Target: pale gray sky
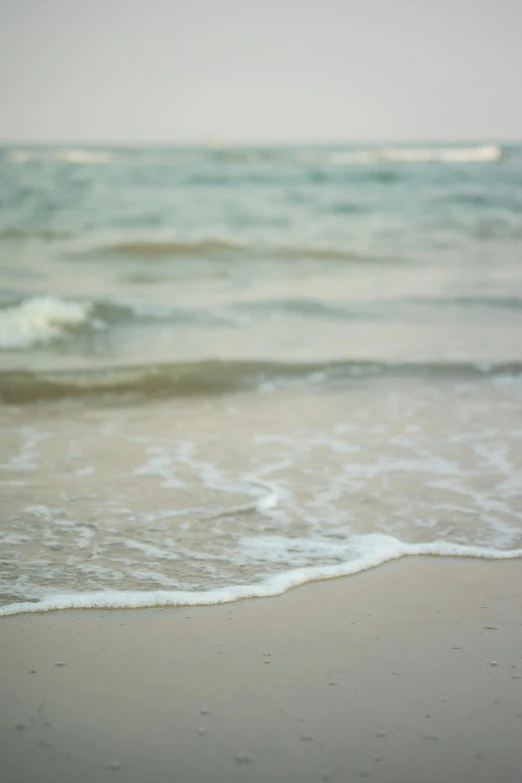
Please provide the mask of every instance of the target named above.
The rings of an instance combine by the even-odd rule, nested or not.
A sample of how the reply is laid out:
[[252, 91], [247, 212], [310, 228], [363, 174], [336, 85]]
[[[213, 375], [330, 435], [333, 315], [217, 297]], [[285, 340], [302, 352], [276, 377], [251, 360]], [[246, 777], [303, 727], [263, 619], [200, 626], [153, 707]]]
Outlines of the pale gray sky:
[[0, 139], [24, 142], [195, 142], [215, 138], [230, 142], [266, 142], [522, 139], [522, 105], [519, 82], [522, 71], [522, 0], [0, 0]]

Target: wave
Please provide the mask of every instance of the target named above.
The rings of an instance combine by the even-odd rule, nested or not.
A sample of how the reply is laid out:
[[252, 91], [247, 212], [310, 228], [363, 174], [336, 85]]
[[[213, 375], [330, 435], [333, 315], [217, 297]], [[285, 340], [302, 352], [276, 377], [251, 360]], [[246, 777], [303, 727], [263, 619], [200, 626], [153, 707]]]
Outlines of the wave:
[[106, 163], [110, 162], [114, 159], [113, 155], [107, 152], [103, 152], [90, 150], [76, 149], [71, 149], [69, 150], [64, 150], [56, 153], [55, 158], [57, 160], [71, 163], [94, 164]]
[[243, 250], [248, 245], [239, 241], [210, 239], [174, 242], [164, 241], [134, 241], [108, 245], [100, 247], [95, 252], [147, 258], [149, 257], [188, 256], [201, 255], [201, 256], [223, 252], [232, 252]]
[[377, 567], [391, 561], [410, 556], [458, 557], [502, 560], [522, 558], [522, 550], [499, 550], [482, 547], [461, 545], [442, 541], [418, 544], [406, 543], [392, 537], [378, 534], [371, 534], [354, 538], [358, 549], [356, 558], [339, 564], [300, 568], [273, 575], [253, 584], [233, 585], [210, 590], [173, 591], [105, 591], [48, 595], [41, 600], [13, 603], [0, 607], [0, 616], [10, 616], [19, 614], [71, 609], [120, 609], [177, 606], [194, 606], [224, 604], [246, 599], [278, 596], [293, 588], [307, 583], [354, 575]]
[[7, 301], [0, 309], [0, 351], [24, 349], [72, 338], [87, 331], [100, 331], [110, 327], [136, 323], [146, 326], [164, 322], [210, 328], [219, 327], [237, 328], [238, 323], [234, 313], [240, 313], [263, 320], [274, 316], [349, 321], [388, 321], [415, 322], [426, 319], [432, 312], [439, 316], [442, 310], [452, 309], [464, 316], [467, 311], [489, 309], [522, 311], [522, 297], [473, 297], [413, 298], [355, 302], [332, 302], [309, 298], [273, 299], [257, 301], [239, 301], [231, 304], [228, 311], [214, 313], [204, 310], [173, 307], [133, 307], [109, 301], [70, 301], [51, 296], [41, 296], [18, 301]]
[[334, 303], [312, 298], [302, 299], [294, 298], [239, 302], [232, 304], [233, 309], [250, 314], [255, 313], [284, 315], [341, 320], [365, 320], [380, 321], [398, 318], [402, 321], [425, 319], [430, 309], [438, 313], [442, 309], [454, 308], [464, 310], [490, 308], [510, 310], [522, 310], [522, 298], [515, 296], [511, 297], [448, 297], [434, 298], [426, 297], [354, 302], [347, 303], [339, 302]]
[[333, 246], [296, 246], [288, 245], [274, 246], [263, 244], [252, 244], [241, 240], [204, 238], [190, 241], [153, 241], [139, 240], [99, 246], [90, 250], [84, 251], [80, 254], [89, 258], [98, 256], [105, 259], [108, 255], [147, 260], [177, 258], [209, 257], [223, 259], [253, 258], [257, 260], [309, 260], [356, 261], [384, 263], [400, 260], [394, 257], [372, 255]]
[[[426, 301], [438, 305], [454, 305], [468, 307], [497, 307], [503, 309], [522, 309], [522, 297], [510, 296], [512, 297], [448, 297], [447, 299], [427, 300]], [[425, 300], [416, 300], [421, 303]]]
[[394, 147], [335, 152], [330, 155], [329, 160], [330, 165], [373, 165], [381, 163], [428, 163], [432, 162], [449, 163], [498, 162], [503, 156], [503, 148], [498, 145], [479, 145], [481, 146], [459, 147]]
[[202, 162], [226, 166], [247, 166], [263, 164], [270, 165], [281, 163], [297, 165], [377, 165], [381, 163], [424, 163], [428, 162], [453, 163], [495, 162], [501, 160], [507, 152], [501, 144], [486, 144], [443, 146], [407, 146], [403, 145], [346, 147], [346, 148], [317, 146], [304, 149], [260, 147], [237, 147], [224, 145], [218, 148], [203, 146], [159, 148], [116, 148], [104, 149], [79, 147], [57, 148], [46, 147], [23, 149], [7, 149], [6, 158], [9, 163], [18, 164], [49, 162], [67, 163], [76, 165], [122, 163], [134, 165], [175, 165]]
[[21, 164], [37, 162], [44, 162], [53, 161], [80, 164], [103, 164], [112, 162], [115, 158], [114, 154], [106, 151], [76, 148], [68, 149], [55, 149], [44, 148], [37, 150], [11, 150], [8, 154], [8, 162]]
[[15, 306], [10, 306], [0, 311], [0, 349], [8, 349], [25, 348], [57, 339], [88, 320], [91, 303], [68, 302], [54, 297], [36, 297], [24, 301]]
[[210, 328], [226, 326], [231, 327], [237, 326], [237, 319], [203, 310], [164, 306], [130, 306], [106, 300], [68, 301], [52, 296], [43, 296], [13, 301], [12, 297], [0, 305], [0, 351], [30, 348], [73, 337], [86, 332], [103, 331], [109, 327], [129, 324], [152, 325], [164, 322]]
[[9, 240], [38, 239], [51, 240], [58, 239], [62, 239], [72, 236], [69, 232], [58, 230], [39, 228], [29, 228], [7, 227], [0, 230], [0, 241], [4, 240], [9, 241]]
[[282, 246], [274, 248], [259, 249], [259, 253], [269, 258], [304, 260], [347, 261], [363, 262], [388, 263], [402, 260], [392, 256], [382, 256], [331, 246]]
[[102, 394], [135, 394], [146, 397], [208, 396], [245, 391], [270, 391], [293, 384], [304, 385], [335, 385], [352, 382], [359, 377], [381, 375], [466, 379], [502, 376], [522, 376], [522, 362], [498, 363], [442, 362], [438, 363], [395, 363], [372, 361], [344, 361], [321, 363], [289, 363], [262, 361], [210, 360], [124, 367], [118, 366], [80, 370], [36, 371], [14, 370], [0, 371], [0, 401], [11, 404], [19, 404], [70, 397], [85, 397]]

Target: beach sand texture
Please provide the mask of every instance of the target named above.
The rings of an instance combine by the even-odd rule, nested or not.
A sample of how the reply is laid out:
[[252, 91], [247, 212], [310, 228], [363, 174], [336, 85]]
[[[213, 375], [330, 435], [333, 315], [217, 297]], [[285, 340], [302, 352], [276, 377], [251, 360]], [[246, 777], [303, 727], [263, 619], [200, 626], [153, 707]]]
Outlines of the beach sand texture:
[[511, 783], [519, 778], [522, 755], [522, 630], [521, 561], [496, 562], [429, 558], [409, 558], [353, 577], [305, 586], [278, 597], [211, 607], [115, 611], [56, 612], [2, 618], [0, 625], [0, 748], [3, 783], [73, 783], [86, 780], [150, 783], [206, 781], [343, 782], [367, 778], [388, 783], [462, 781]]

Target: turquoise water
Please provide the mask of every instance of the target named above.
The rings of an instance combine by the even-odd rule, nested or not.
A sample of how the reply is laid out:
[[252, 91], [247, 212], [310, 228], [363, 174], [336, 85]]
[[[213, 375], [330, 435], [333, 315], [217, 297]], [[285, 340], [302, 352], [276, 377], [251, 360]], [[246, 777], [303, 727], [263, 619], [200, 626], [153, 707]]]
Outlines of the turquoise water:
[[[522, 148], [485, 145], [452, 147], [225, 149], [3, 148], [0, 155], [0, 301], [3, 311], [26, 302], [26, 320], [19, 325], [0, 321], [1, 366], [61, 366], [143, 363], [214, 358], [312, 361], [361, 359], [513, 361], [521, 358], [517, 332], [522, 316], [522, 281], [520, 261], [522, 238]], [[54, 325], [52, 301], [43, 315], [34, 299], [51, 298], [81, 306], [82, 311], [58, 314]], [[29, 325], [33, 308], [40, 321]]]
[[486, 143], [473, 145], [232, 148], [3, 147], [0, 151], [0, 479], [4, 499], [0, 520], [0, 591], [4, 605], [26, 601], [72, 606], [80, 593], [99, 593], [80, 605], [140, 605], [218, 600], [274, 592], [318, 576], [356, 572], [402, 554], [470, 554], [493, 557], [520, 556], [522, 541], [522, 147]]

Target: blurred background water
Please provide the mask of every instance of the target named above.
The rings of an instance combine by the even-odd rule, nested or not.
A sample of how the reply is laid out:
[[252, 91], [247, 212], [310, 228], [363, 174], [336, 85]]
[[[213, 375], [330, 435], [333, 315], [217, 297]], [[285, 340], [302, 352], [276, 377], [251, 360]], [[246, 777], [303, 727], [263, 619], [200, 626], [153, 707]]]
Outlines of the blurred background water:
[[[332, 565], [361, 555], [360, 536], [387, 536], [403, 542], [449, 542], [503, 552], [521, 545], [522, 202], [522, 147], [489, 143], [471, 145], [299, 147], [3, 147], [0, 151], [0, 380], [2, 447], [4, 601], [41, 598], [50, 592], [95, 589], [201, 589], [258, 580], [293, 567]], [[388, 546], [373, 537], [368, 546]]]
[[64, 367], [146, 363], [209, 358], [320, 361], [332, 359], [455, 360], [519, 360], [522, 299], [520, 252], [522, 237], [522, 148], [481, 145], [448, 147], [334, 148], [3, 148], [0, 157], [0, 335], [1, 367]]

